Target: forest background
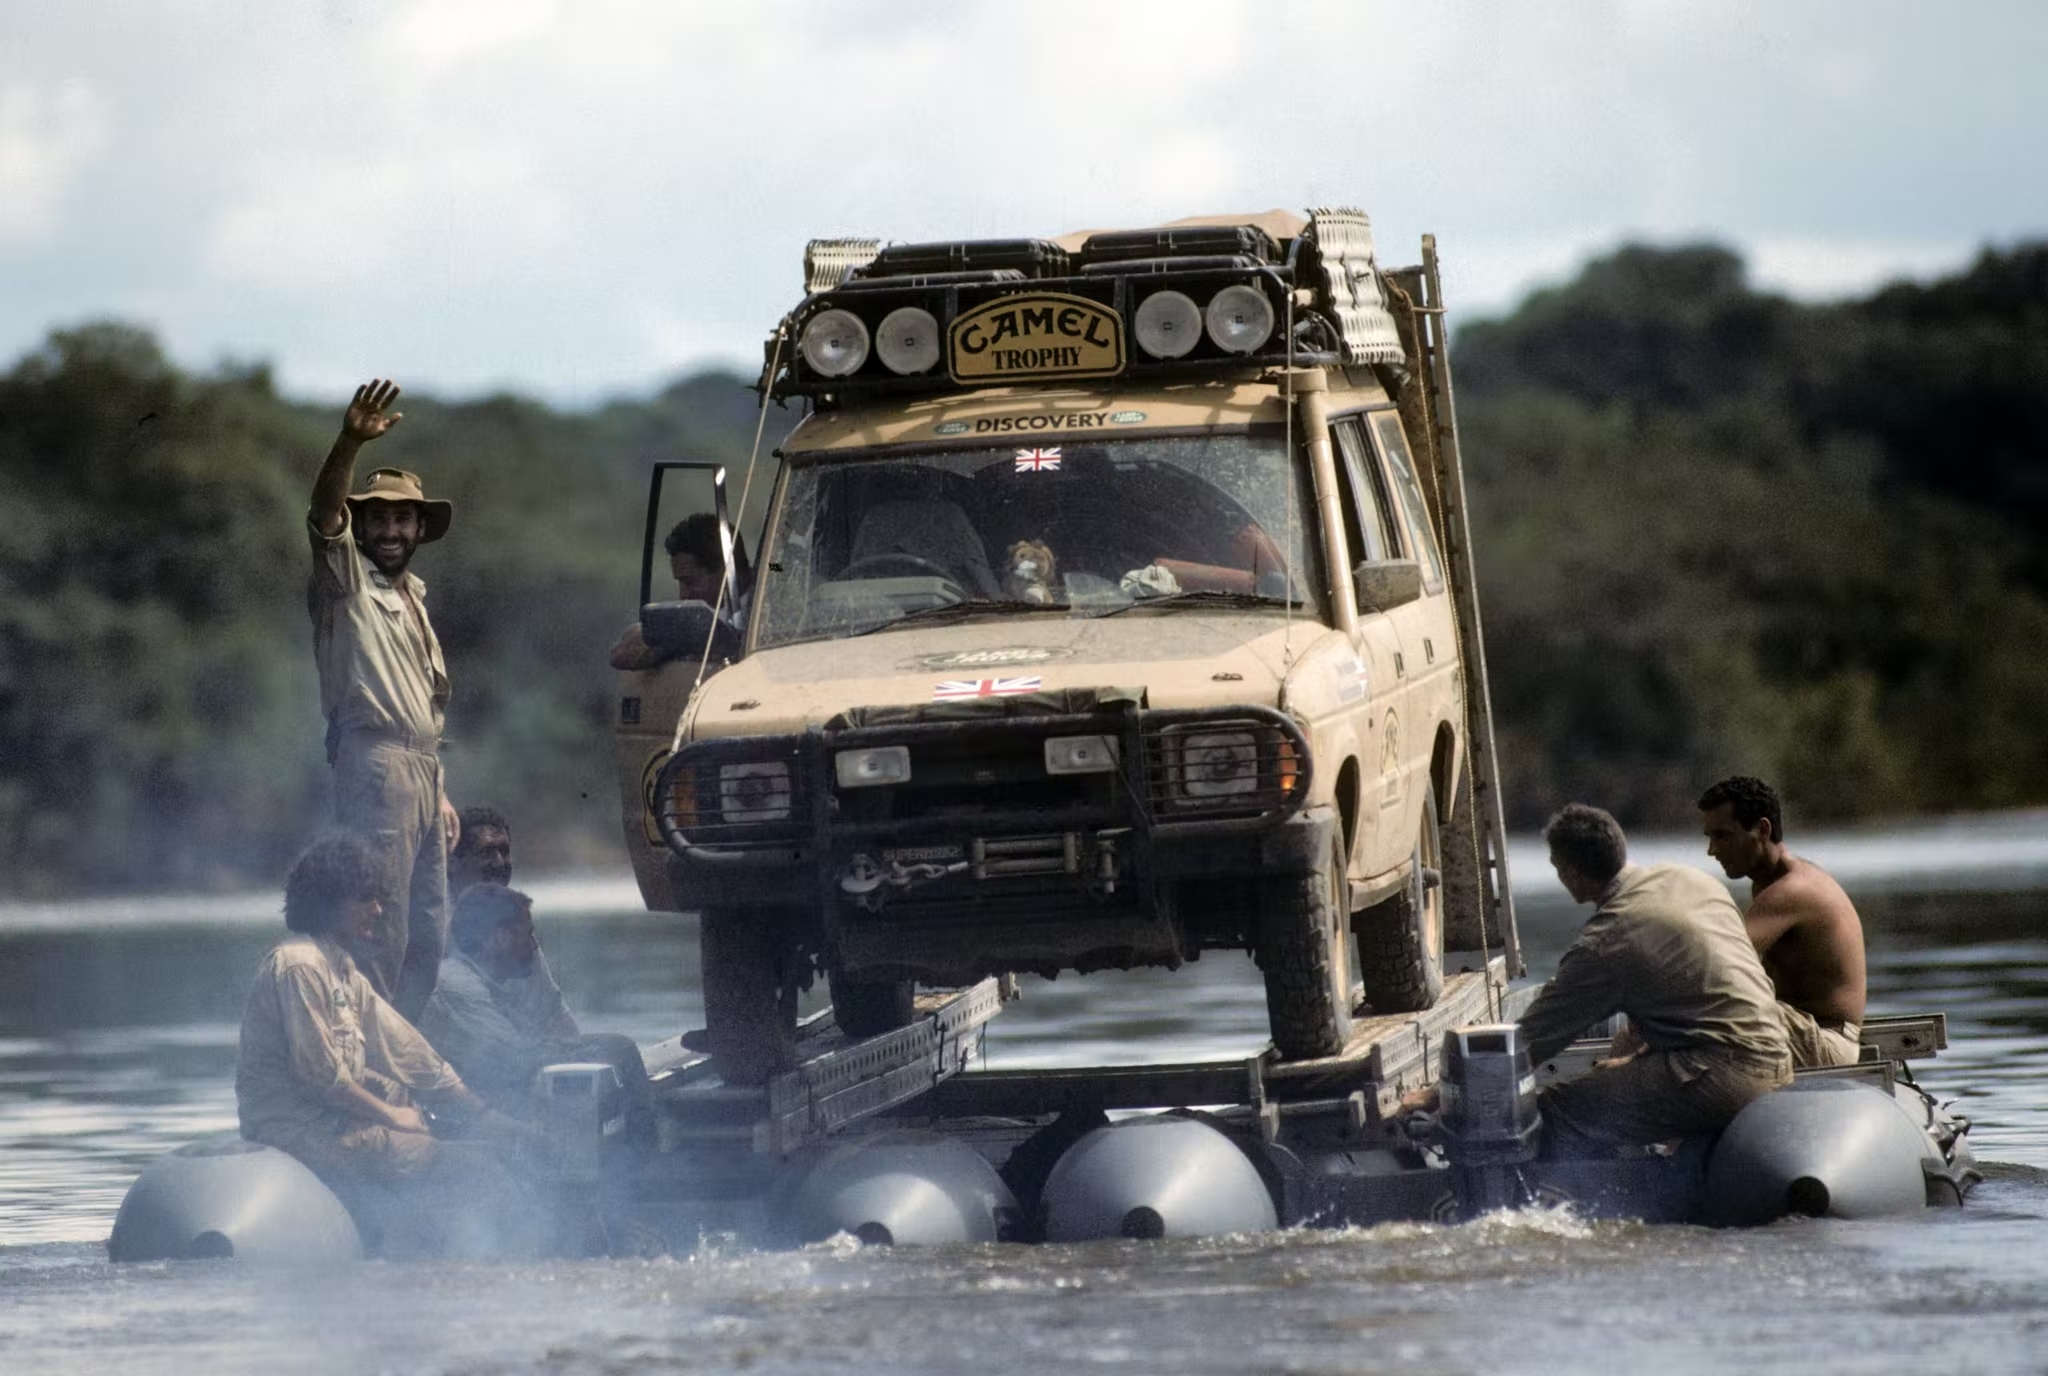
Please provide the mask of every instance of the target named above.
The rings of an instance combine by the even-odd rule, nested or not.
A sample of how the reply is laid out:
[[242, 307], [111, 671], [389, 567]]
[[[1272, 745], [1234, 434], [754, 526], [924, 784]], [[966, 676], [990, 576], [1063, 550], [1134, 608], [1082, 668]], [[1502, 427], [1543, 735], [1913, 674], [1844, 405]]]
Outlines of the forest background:
[[[1740, 258], [1717, 246], [1621, 249], [1498, 320], [1462, 322], [1453, 351], [1510, 825], [1526, 829], [1574, 797], [1611, 807], [1629, 825], [1687, 827], [1701, 786], [1737, 769], [1777, 781], [1796, 825], [2048, 803], [2048, 243], [1986, 252], [1964, 273], [1838, 302], [1806, 305], [1750, 288]], [[18, 897], [267, 885], [326, 814], [328, 782], [305, 608], [307, 494], [344, 399], [309, 403], [280, 396], [265, 365], [228, 363], [202, 375], [176, 368], [145, 329], [98, 322], [57, 332], [0, 378], [0, 891]], [[493, 802], [513, 814], [526, 867], [622, 865], [607, 726], [613, 683], [604, 650], [634, 614], [648, 460], [686, 456], [744, 464], [757, 417], [748, 379], [717, 373], [686, 377], [655, 396], [570, 413], [510, 395], [456, 404], [408, 391], [405, 424], [365, 462], [406, 466], [457, 505], [452, 536], [417, 559], [454, 681], [447, 762], [456, 803]], [[771, 409], [770, 443], [796, 413]]]

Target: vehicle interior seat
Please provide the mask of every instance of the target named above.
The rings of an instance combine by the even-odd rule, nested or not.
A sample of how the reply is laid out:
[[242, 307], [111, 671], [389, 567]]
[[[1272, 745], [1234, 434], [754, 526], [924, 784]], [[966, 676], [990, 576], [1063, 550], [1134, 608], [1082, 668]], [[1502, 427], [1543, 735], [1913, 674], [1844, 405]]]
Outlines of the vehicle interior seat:
[[902, 499], [877, 502], [864, 512], [851, 547], [848, 567], [889, 555], [904, 555], [940, 566], [975, 597], [999, 597], [999, 589], [986, 549], [971, 520], [958, 504], [944, 499]]

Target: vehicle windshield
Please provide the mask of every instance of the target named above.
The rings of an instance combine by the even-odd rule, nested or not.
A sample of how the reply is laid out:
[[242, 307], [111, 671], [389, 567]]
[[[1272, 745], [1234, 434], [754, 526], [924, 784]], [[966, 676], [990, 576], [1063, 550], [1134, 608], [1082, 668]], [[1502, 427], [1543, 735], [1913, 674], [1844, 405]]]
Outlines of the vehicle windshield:
[[[1288, 463], [1279, 426], [1244, 430], [1050, 445], [1037, 442], [877, 455], [792, 456], [754, 603], [757, 648], [980, 617], [1102, 615], [1157, 597], [1163, 610], [1288, 604], [1319, 615], [1323, 596], [1312, 504], [1302, 465]], [[1188, 592], [1231, 596], [1172, 597]]]

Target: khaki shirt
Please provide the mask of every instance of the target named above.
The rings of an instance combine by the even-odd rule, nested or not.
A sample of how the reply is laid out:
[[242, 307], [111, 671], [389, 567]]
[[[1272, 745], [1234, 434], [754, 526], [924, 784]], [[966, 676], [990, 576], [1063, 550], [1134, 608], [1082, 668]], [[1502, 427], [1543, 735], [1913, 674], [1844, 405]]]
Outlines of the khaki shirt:
[[345, 507], [345, 527], [331, 538], [322, 534], [310, 516], [307, 523], [314, 564], [307, 591], [323, 711], [329, 723], [330, 758], [335, 737], [345, 730], [367, 730], [429, 748], [439, 742], [450, 688], [441, 649], [425, 613], [425, 583], [408, 571], [395, 581], [385, 577], [354, 543], [352, 510]]
[[1745, 930], [1739, 910], [1720, 881], [1688, 866], [1624, 867], [1519, 1024], [1533, 1061], [1548, 1061], [1597, 1022], [1622, 1012], [1652, 1052], [1715, 1046], [1769, 1060], [1789, 1056], [1773, 986]]
[[389, 1090], [394, 1084], [411, 1094], [432, 1094], [462, 1085], [455, 1071], [397, 1011], [376, 994], [343, 947], [329, 938], [294, 935], [275, 945], [258, 967], [241, 1026], [236, 1075], [238, 1113], [243, 1137], [289, 1148], [305, 1137], [338, 1139], [362, 1125], [362, 1120], [333, 1108], [326, 1097], [336, 1085], [354, 1081], [388, 1102], [405, 1102]]

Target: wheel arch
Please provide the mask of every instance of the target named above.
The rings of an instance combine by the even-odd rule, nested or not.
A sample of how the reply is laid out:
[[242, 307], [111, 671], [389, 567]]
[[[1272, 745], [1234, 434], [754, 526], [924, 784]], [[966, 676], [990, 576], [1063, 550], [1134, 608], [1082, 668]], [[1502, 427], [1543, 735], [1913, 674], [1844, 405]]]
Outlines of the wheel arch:
[[1440, 821], [1447, 819], [1454, 807], [1459, 757], [1456, 732], [1450, 722], [1440, 722], [1436, 731], [1428, 774], [1438, 802]]
[[1355, 859], [1359, 817], [1362, 798], [1361, 772], [1357, 757], [1350, 754], [1339, 768], [1334, 787], [1334, 800], [1337, 807], [1346, 857]]

